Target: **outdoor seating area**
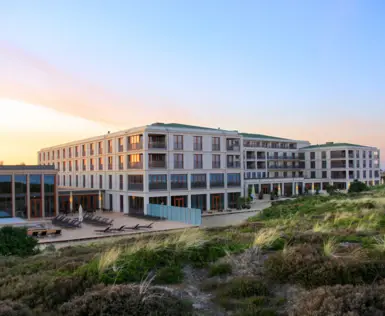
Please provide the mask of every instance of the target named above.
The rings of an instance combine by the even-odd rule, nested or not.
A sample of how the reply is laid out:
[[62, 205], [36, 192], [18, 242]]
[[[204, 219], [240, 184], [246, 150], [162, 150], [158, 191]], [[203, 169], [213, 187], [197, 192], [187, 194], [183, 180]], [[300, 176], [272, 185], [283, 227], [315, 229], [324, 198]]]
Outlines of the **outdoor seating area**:
[[81, 222], [76, 218], [68, 217], [65, 215], [59, 215], [52, 219], [52, 224], [56, 226], [68, 228], [80, 228], [81, 226]]
[[58, 236], [61, 235], [62, 231], [61, 229], [29, 229], [27, 232], [28, 235], [34, 237]]

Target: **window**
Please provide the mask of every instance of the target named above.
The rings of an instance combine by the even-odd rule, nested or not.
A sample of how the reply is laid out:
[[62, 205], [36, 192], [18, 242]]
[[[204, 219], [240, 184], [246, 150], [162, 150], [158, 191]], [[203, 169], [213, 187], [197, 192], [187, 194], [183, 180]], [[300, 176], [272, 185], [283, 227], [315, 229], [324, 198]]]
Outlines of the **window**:
[[62, 168], [63, 170], [61, 171], [66, 171], [66, 162], [63, 162], [62, 164]]
[[322, 171], [322, 178], [327, 178], [327, 171]]
[[112, 175], [110, 175], [108, 176], [109, 182], [109, 188], [111, 191], [112, 187]]
[[59, 159], [60, 157], [60, 150], [57, 150], [56, 158]]
[[78, 157], [79, 155], [79, 146], [76, 146], [75, 149], [75, 157]]
[[95, 151], [95, 148], [94, 143], [91, 143], [90, 146], [90, 155], [94, 155]]
[[310, 159], [315, 159], [315, 152], [310, 152]]
[[311, 172], [311, 177], [312, 179], [316, 178], [316, 172], [314, 171]]
[[373, 176], [372, 170], [369, 170], [369, 178], [372, 178]]
[[220, 151], [220, 137], [212, 137], [212, 151]]
[[196, 150], [202, 150], [202, 136], [193, 136], [193, 149]]
[[63, 186], [66, 186], [66, 178], [64, 174], [63, 177]]
[[315, 161], [311, 161], [311, 169], [315, 169]]
[[187, 189], [187, 175], [185, 174], [172, 174], [171, 177], [171, 189]]
[[212, 168], [214, 169], [222, 167], [220, 165], [220, 155], [218, 154], [213, 154], [212, 157]]
[[119, 175], [119, 188], [120, 190], [124, 190], [124, 182], [123, 175]]
[[72, 177], [73, 176], [69, 175], [69, 186], [72, 186]]
[[[66, 151], [64, 148], [62, 151], [63, 154], [62, 155], [63, 159], [67, 158], [66, 157]], [[69, 158], [72, 158], [72, 148], [70, 148], [68, 149], [69, 153]]]
[[94, 188], [94, 175], [91, 175], [90, 178], [90, 187], [93, 188]]
[[99, 159], [99, 168], [98, 166], [99, 170], [103, 170], [103, 159], [101, 156]]
[[98, 153], [99, 155], [103, 154], [103, 143], [102, 142], [98, 142]]
[[366, 151], [361, 152], [363, 153], [363, 157], [365, 160], [366, 156]]
[[206, 188], [206, 174], [192, 174], [191, 177], [191, 188]]
[[358, 159], [356, 162], [356, 168], [360, 168], [360, 162]]
[[183, 150], [183, 136], [181, 135], [174, 135], [174, 150]]
[[83, 188], [87, 187], [86, 186], [86, 176], [84, 175], [82, 176]]
[[77, 188], [79, 186], [78, 179], [78, 175], [76, 175], [75, 178], [75, 184]]
[[130, 169], [142, 169], [143, 165], [142, 160], [142, 154], [130, 154], [132, 155], [127, 155], [127, 168]]
[[227, 186], [230, 187], [237, 187], [241, 185], [241, 178], [239, 173], [229, 173], [231, 174], [227, 174]]
[[122, 155], [120, 156], [119, 157], [119, 170], [123, 170], [124, 166], [124, 156]]
[[174, 154], [174, 169], [183, 169], [184, 165], [183, 156], [183, 154]]
[[123, 152], [123, 138], [122, 137], [118, 139], [118, 150], [119, 152]]
[[128, 175], [127, 178], [128, 185], [128, 190], [136, 190], [143, 191], [143, 175]]
[[142, 135], [132, 135], [134, 136], [129, 136], [127, 139], [127, 146], [128, 150], [137, 150], [142, 148]]
[[366, 178], [366, 171], [364, 169], [363, 174], [363, 178], [367, 179]]
[[194, 169], [202, 169], [203, 167], [203, 165], [202, 154], [194, 154]]
[[152, 190], [167, 190], [167, 175], [149, 175], [149, 189]]
[[69, 171], [72, 171], [72, 161], [67, 162], [69, 163]]
[[75, 170], [78, 171], [79, 171], [79, 162], [77, 159], [75, 162]]
[[108, 140], [108, 146], [107, 144], [108, 149], [108, 153], [112, 153], [112, 140]]
[[113, 168], [113, 158], [114, 157], [110, 156], [108, 158], [108, 170], [112, 170]]
[[327, 168], [327, 162], [328, 161], [324, 160], [322, 162], [322, 168], [325, 169]]
[[86, 167], [87, 163], [86, 164], [86, 159], [83, 159], [82, 162], [82, 170], [85, 171], [86, 171]]
[[82, 147], [82, 156], [86, 156], [86, 145], [83, 144]]
[[322, 151], [322, 156], [321, 154], [322, 158], [322, 159], [326, 159], [326, 151]]
[[217, 187], [223, 188], [224, 186], [224, 174], [222, 173], [213, 173], [215, 174], [210, 174], [210, 188], [219, 188]]
[[[12, 216], [13, 211], [12, 200], [12, 176], [10, 175], [0, 175], [0, 209], [8, 214], [8, 216]], [[26, 192], [26, 178], [25, 181], [24, 180], [24, 179], [19, 182], [25, 182], [25, 183], [18, 185], [18, 190], [23, 190], [24, 187], [25, 189], [25, 194]], [[20, 179], [21, 176], [15, 176]], [[36, 189], [40, 189], [39, 187]], [[26, 199], [26, 194], [25, 197]]]
[[103, 189], [103, 176], [101, 175], [99, 175], [99, 189]]
[[356, 171], [356, 178], [359, 179], [360, 177], [360, 171]]
[[91, 171], [95, 170], [95, 161], [92, 157], [89, 162], [90, 162], [90, 169]]

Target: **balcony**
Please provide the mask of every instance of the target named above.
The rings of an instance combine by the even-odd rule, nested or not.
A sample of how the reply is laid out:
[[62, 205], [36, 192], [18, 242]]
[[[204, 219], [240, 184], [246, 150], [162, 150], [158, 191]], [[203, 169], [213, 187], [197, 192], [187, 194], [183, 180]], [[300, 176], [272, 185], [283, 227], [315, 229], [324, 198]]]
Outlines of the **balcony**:
[[198, 182], [191, 182], [191, 188], [205, 188], [207, 187], [206, 182], [200, 181]]
[[346, 152], [344, 151], [332, 151], [330, 154], [331, 159], [345, 159], [346, 157]]
[[90, 169], [91, 171], [95, 170], [95, 166], [94, 165], [90, 165]]
[[118, 147], [118, 151], [121, 152], [123, 152], [123, 145], [119, 145]]
[[174, 161], [174, 169], [182, 169], [184, 168], [184, 164], [183, 161]]
[[210, 188], [224, 188], [224, 181], [213, 181], [215, 182], [210, 182]]
[[143, 162], [141, 161], [139, 162], [127, 162], [127, 169], [143, 169]]
[[124, 164], [123, 163], [119, 163], [119, 170], [123, 170], [124, 168]]
[[194, 162], [194, 169], [202, 169], [203, 167], [203, 163], [201, 162]]
[[213, 161], [212, 164], [212, 168], [215, 169], [221, 168], [220, 167], [220, 161]]
[[187, 189], [188, 187], [187, 182], [171, 182], [171, 189]]
[[149, 183], [149, 190], [167, 190], [167, 182], [162, 183], [158, 182], [160, 183]]
[[233, 181], [227, 183], [227, 187], [240, 187], [241, 185], [241, 183], [239, 182], [231, 182]]
[[102, 170], [103, 170], [103, 164], [99, 164], [99, 168], [97, 169]]
[[140, 150], [144, 147], [143, 146], [142, 142], [138, 142], [140, 143], [128, 143], [127, 145], [127, 149], [130, 150]]
[[266, 155], [262, 154], [257, 154], [257, 159], [261, 160], [265, 160], [266, 159]]
[[149, 161], [149, 168], [166, 168], [167, 164], [166, 165], [166, 161]]
[[113, 168], [112, 164], [108, 164], [108, 170], [112, 170]]
[[256, 165], [255, 162], [247, 162], [246, 165], [246, 169], [254, 170], [256, 169]]
[[130, 190], [135, 191], [143, 191], [143, 183], [128, 183], [128, 188], [129, 192]]
[[220, 144], [212, 144], [212, 151], [220, 151]]
[[235, 151], [239, 152], [240, 151], [240, 147], [239, 144], [228, 144], [227, 146], [227, 150], [230, 151]]
[[256, 156], [255, 153], [251, 153], [247, 152], [246, 157], [246, 159], [251, 160], [255, 160]]
[[240, 162], [227, 162], [227, 168], [240, 168]]
[[83, 165], [82, 168], [83, 171], [86, 171], [86, 165]]

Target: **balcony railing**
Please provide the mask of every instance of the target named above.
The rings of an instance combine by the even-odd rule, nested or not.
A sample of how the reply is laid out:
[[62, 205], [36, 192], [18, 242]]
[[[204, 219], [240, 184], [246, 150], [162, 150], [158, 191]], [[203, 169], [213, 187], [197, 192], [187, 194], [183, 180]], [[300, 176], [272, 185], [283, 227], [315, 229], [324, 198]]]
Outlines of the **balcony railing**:
[[240, 168], [240, 162], [227, 162], [227, 168]]
[[240, 151], [240, 146], [238, 145], [227, 145], [227, 150], [230, 151]]
[[108, 153], [112, 153], [112, 147], [109, 147], [108, 149]]
[[212, 151], [220, 151], [220, 144], [212, 144]]
[[264, 155], [257, 155], [257, 159], [266, 159], [266, 156]]
[[139, 162], [127, 162], [127, 168], [130, 169], [143, 169], [143, 162], [141, 161]]
[[108, 170], [112, 170], [113, 168], [112, 164], [108, 164]]
[[119, 170], [123, 170], [124, 168], [124, 164], [123, 163], [119, 163]]
[[215, 169], [220, 168], [220, 161], [213, 161], [212, 164], [212, 168]]
[[201, 162], [194, 162], [194, 169], [202, 169], [203, 167], [203, 163]]
[[[332, 169], [339, 168], [346, 168], [346, 164], [335, 164], [331, 163], [331, 167]], [[350, 167], [353, 168], [353, 166]]]
[[305, 167], [303, 166], [297, 165], [287, 166], [289, 165], [284, 166], [286, 165], [270, 165], [269, 164], [268, 169], [302, 169]]
[[79, 167], [77, 166], [75, 166], [75, 171], [79, 171]]
[[188, 188], [187, 183], [188, 182], [171, 182], [171, 189], [186, 189]]
[[128, 183], [128, 190], [139, 191], [143, 191], [143, 183]]
[[90, 165], [90, 169], [92, 172], [95, 168], [95, 166], [94, 165]]
[[201, 151], [202, 149], [202, 144], [200, 143], [194, 143], [193, 145], [193, 149], [196, 150]]
[[82, 168], [83, 171], [86, 171], [86, 165], [83, 165]]
[[175, 149], [173, 150], [183, 150], [183, 143], [180, 143], [174, 142], [173, 148]]
[[241, 185], [241, 183], [239, 182], [228, 182], [227, 185], [227, 187], [240, 187]]
[[149, 141], [148, 148], [151, 149], [166, 149], [166, 142], [157, 141], [151, 142], [153, 141]]
[[[287, 156], [267, 156], [267, 159], [270, 160], [295, 160], [299, 159], [299, 157]], [[316, 158], [312, 158], [310, 159], [314, 159]]]
[[123, 152], [123, 145], [119, 145], [118, 147], [118, 151], [121, 152]]
[[130, 150], [139, 150], [143, 148], [143, 146], [142, 142], [138, 142], [140, 143], [128, 143], [127, 145], [127, 149]]
[[72, 167], [70, 165], [69, 169], [70, 173], [72, 171]]
[[198, 182], [191, 182], [191, 188], [206, 188], [207, 186], [206, 182], [200, 181]]
[[103, 154], [103, 150], [104, 149], [100, 148], [98, 150], [99, 155], [102, 155]]
[[210, 188], [223, 188], [224, 186], [224, 181], [216, 181], [214, 182], [210, 182]]
[[149, 190], [167, 190], [167, 183], [149, 183]]
[[149, 164], [149, 168], [166, 168], [166, 162], [164, 161], [150, 161]]
[[246, 169], [255, 170], [256, 169], [256, 165], [254, 163], [252, 164], [246, 164]]
[[246, 159], [250, 160], [254, 160], [256, 157], [256, 155], [246, 155]]
[[75, 154], [75, 157], [79, 157], [79, 153], [77, 151]]
[[90, 151], [90, 155], [94, 155], [94, 150], [92, 148]]
[[174, 161], [174, 169], [183, 169], [184, 167], [183, 161]]
[[97, 169], [102, 170], [103, 170], [103, 164], [99, 164], [99, 168]]

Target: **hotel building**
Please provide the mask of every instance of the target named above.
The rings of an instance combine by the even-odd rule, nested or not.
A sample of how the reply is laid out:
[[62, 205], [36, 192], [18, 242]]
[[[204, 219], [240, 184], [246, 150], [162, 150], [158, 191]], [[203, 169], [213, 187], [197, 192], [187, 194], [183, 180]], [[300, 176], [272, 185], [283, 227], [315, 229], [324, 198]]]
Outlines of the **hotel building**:
[[60, 208], [68, 208], [70, 199], [74, 198], [74, 204], [81, 204], [86, 208], [104, 208], [127, 213], [146, 213], [148, 203], [197, 208], [204, 210], [235, 208], [239, 197], [246, 195], [253, 185], [257, 194], [261, 191], [266, 194], [272, 191], [278, 191], [280, 195], [291, 196], [302, 192], [306, 189], [310, 191], [324, 190], [327, 183], [335, 184], [342, 189], [347, 189], [353, 180], [357, 179], [371, 185], [380, 184], [379, 150], [377, 148], [343, 143], [333, 143], [311, 146], [309, 142], [219, 129], [177, 124], [154, 123], [149, 125], [42, 149], [38, 154], [38, 165], [49, 165], [58, 170], [57, 182], [60, 187]]

